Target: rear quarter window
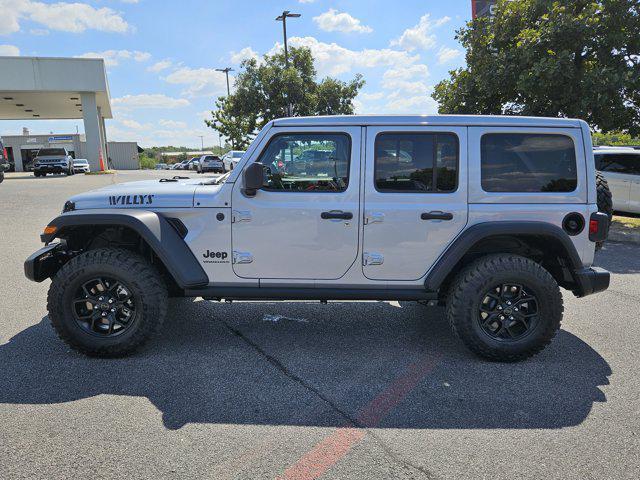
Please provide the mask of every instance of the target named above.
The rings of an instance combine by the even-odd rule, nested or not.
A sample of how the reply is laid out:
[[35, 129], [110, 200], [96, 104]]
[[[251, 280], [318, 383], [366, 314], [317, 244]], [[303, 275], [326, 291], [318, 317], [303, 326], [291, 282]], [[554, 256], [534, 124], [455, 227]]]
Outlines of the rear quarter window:
[[487, 192], [535, 193], [549, 192], [574, 192], [577, 187], [577, 168], [574, 142], [569, 136], [557, 134], [513, 133], [484, 134], [481, 139], [481, 179], [482, 189]]

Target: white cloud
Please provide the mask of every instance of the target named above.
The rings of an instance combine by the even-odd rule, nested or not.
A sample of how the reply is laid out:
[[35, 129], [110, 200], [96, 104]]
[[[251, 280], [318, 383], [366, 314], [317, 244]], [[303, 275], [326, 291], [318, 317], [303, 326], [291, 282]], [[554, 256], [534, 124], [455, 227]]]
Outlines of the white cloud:
[[439, 19], [433, 22], [429, 14], [422, 16], [418, 24], [412, 28], [406, 29], [400, 37], [391, 41], [391, 46], [397, 46], [407, 51], [422, 50], [433, 48], [436, 44], [436, 40], [435, 36], [432, 32], [432, 30], [448, 22], [451, 18], [445, 17]]
[[20, 23], [24, 20], [35, 22], [53, 30], [75, 33], [81, 33], [87, 30], [95, 30], [116, 33], [124, 33], [132, 28], [119, 13], [107, 7], [96, 8], [88, 4], [79, 2], [73, 3], [65, 2], [49, 3], [27, 0], [0, 0], [0, 10], [2, 18], [0, 25], [0, 34], [8, 34], [20, 31]]
[[126, 95], [122, 97], [113, 99], [112, 104], [117, 107], [128, 108], [166, 108], [168, 109], [182, 107], [190, 105], [190, 102], [186, 99], [169, 97], [163, 94], [140, 94], [138, 95]]
[[184, 129], [188, 128], [186, 122], [180, 121], [162, 119], [158, 121], [158, 124], [162, 126], [162, 127], [174, 129]]
[[45, 29], [30, 29], [29, 32], [31, 35], [38, 36], [45, 36], [50, 34], [49, 30]]
[[137, 62], [142, 62], [147, 61], [151, 58], [151, 54], [147, 52], [123, 50], [108, 50], [101, 52], [89, 52], [76, 56], [76, 58], [103, 58], [106, 66], [117, 66], [121, 60], [133, 60]]
[[438, 58], [438, 64], [443, 64], [455, 59], [463, 55], [462, 51], [458, 49], [449, 48], [444, 46], [439, 49], [437, 56]]
[[3, 44], [5, 45], [0, 45], [0, 56], [19, 56], [20, 52], [19, 48], [13, 45]]
[[230, 56], [232, 64], [240, 64], [243, 60], [248, 59], [259, 59], [259, 54], [250, 47], [246, 47], [238, 52], [232, 51]]
[[364, 101], [374, 101], [379, 100], [385, 97], [385, 94], [382, 92], [377, 92], [373, 93], [362, 93], [357, 97]]
[[171, 67], [173, 65], [172, 61], [168, 59], [164, 59], [155, 63], [151, 66], [147, 68], [147, 70], [153, 72], [157, 73]]
[[306, 4], [314, 3], [316, 1], [314, 0], [299, 0], [299, 3]]
[[124, 119], [120, 120], [121, 124], [130, 129], [136, 130], [140, 130], [144, 128], [144, 126], [138, 122], [134, 120], [130, 119]]
[[334, 9], [331, 9], [312, 19], [317, 24], [320, 29], [328, 32], [332, 32], [336, 31], [346, 33], [370, 33], [374, 30], [367, 25], [362, 25], [360, 20], [345, 12], [341, 13]]
[[[320, 76], [329, 75], [333, 76], [343, 74], [359, 68], [372, 68], [386, 66], [399, 68], [413, 64], [419, 60], [419, 55], [411, 55], [407, 52], [388, 49], [379, 49], [350, 50], [335, 43], [323, 43], [312, 37], [293, 37], [288, 41], [292, 46], [301, 47], [309, 47], [316, 61], [316, 67]], [[271, 52], [272, 53], [283, 47], [278, 43]]]
[[417, 95], [409, 97], [401, 94], [393, 94], [388, 97], [389, 101], [384, 107], [387, 112], [398, 114], [432, 114], [437, 113], [438, 103], [427, 95]]
[[[206, 68], [197, 68], [181, 67], [171, 73], [163, 79], [169, 83], [174, 84], [186, 85], [186, 89], [182, 93], [191, 97], [204, 96], [217, 96], [226, 94], [226, 81], [225, 76], [222, 72], [218, 72], [214, 69]], [[230, 75], [230, 83], [233, 84], [232, 79]]]
[[427, 65], [421, 64], [415, 64], [400, 69], [394, 68], [390, 69], [385, 72], [383, 76], [383, 80], [396, 80], [400, 79], [405, 80], [419, 76], [425, 78], [430, 75]]

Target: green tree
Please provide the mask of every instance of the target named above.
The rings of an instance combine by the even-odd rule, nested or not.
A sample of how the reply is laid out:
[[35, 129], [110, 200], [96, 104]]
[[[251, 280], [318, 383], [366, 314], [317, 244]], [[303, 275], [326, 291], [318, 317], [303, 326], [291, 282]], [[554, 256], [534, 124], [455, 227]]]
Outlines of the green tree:
[[466, 49], [467, 67], [450, 72], [450, 77], [437, 85], [432, 96], [440, 105], [440, 113], [542, 115], [582, 118], [599, 130], [605, 132], [617, 130], [637, 135], [640, 131], [640, 2], [636, 0], [517, 0], [513, 1], [499, 0], [494, 20], [479, 17], [457, 32], [457, 37]]
[[289, 53], [289, 67], [287, 68], [283, 51], [270, 55], [265, 55], [261, 62], [256, 59], [245, 60], [241, 65], [242, 72], [237, 77], [235, 83], [235, 92], [227, 97], [220, 97], [216, 102], [216, 110], [212, 111], [212, 119], [205, 120], [206, 124], [217, 131], [230, 142], [233, 149], [242, 149], [248, 145], [256, 131], [273, 119], [288, 116], [288, 109], [291, 104], [292, 116], [302, 116], [344, 114], [354, 114], [353, 101], [365, 83], [361, 75], [357, 74], [353, 80], [346, 82], [328, 77], [318, 81], [313, 57], [309, 48], [290, 48]]

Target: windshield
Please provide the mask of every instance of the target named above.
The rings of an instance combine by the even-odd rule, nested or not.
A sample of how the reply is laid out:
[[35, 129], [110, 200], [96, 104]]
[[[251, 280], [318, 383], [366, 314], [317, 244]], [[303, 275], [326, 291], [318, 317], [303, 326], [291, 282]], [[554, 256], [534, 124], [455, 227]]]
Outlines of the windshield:
[[39, 150], [37, 156], [66, 156], [66, 152], [65, 149], [61, 148], [44, 148]]
[[88, 161], [83, 159], [77, 159], [76, 161], [75, 159], [73, 163], [77, 165], [84, 165], [88, 164]]

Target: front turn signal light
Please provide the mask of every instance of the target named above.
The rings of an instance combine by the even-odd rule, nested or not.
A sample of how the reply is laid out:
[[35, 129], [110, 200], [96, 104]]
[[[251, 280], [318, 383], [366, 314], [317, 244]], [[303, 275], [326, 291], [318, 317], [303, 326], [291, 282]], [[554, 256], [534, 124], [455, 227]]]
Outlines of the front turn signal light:
[[56, 233], [58, 227], [49, 225], [50, 226], [45, 227], [43, 232], [45, 236], [46, 235], [51, 235]]

